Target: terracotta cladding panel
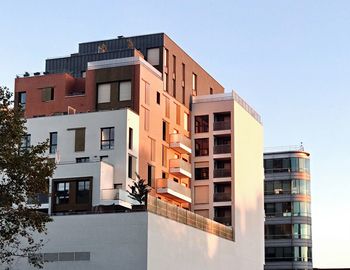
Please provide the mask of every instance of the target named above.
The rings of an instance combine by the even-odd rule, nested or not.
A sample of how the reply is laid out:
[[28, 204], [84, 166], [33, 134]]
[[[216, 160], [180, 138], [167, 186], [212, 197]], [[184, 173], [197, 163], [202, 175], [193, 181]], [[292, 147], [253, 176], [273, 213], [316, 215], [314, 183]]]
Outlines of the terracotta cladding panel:
[[[169, 88], [169, 93], [173, 94], [172, 93], [172, 85], [173, 75], [175, 72], [176, 86], [176, 98], [178, 101], [182, 101], [182, 82], [183, 78], [182, 73], [182, 63], [186, 64], [185, 65], [185, 95], [186, 93], [185, 101], [185, 105], [189, 107], [190, 97], [192, 94], [192, 73], [195, 73], [197, 76], [197, 95], [205, 95], [210, 94], [210, 88], [212, 88], [214, 93], [224, 93], [224, 88], [212, 77], [197, 63], [188, 55], [175, 43], [168, 37], [164, 34], [164, 40], [165, 48], [169, 50], [168, 65]], [[173, 55], [177, 56], [176, 57], [176, 70], [174, 70], [173, 63]]]
[[[21, 78], [17, 78], [15, 82], [15, 93], [25, 91], [26, 93], [26, 105], [25, 116], [29, 118], [37, 116], [46, 116], [58, 113], [66, 113], [69, 106], [73, 107], [78, 112], [84, 112], [93, 110], [93, 104], [92, 104], [89, 96], [83, 94], [77, 95], [68, 95], [73, 91], [79, 90], [82, 93], [84, 90], [85, 79], [81, 79], [78, 81], [68, 74], [51, 74], [53, 75], [48, 75], [36, 77]], [[54, 88], [54, 99], [49, 101], [43, 102], [42, 99], [42, 88], [50, 87]]]

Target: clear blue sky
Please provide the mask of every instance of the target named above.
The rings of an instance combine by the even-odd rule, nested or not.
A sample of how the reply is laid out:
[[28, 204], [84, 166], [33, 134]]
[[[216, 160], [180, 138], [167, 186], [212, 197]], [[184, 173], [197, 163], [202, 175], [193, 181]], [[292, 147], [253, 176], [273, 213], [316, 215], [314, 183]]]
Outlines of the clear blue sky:
[[350, 126], [347, 119], [350, 114], [350, 1], [332, 0], [264, 0], [190, 1], [186, 0], [168, 1], [96, 1], [10, 1], [0, 2], [0, 84], [9, 86], [12, 90], [15, 75], [25, 72], [44, 71], [44, 60], [49, 57], [61, 56], [77, 51], [79, 42], [150, 33], [165, 32], [216, 78], [228, 90], [235, 89], [263, 116], [266, 146], [275, 146], [297, 144], [302, 141], [312, 156], [312, 185], [313, 247], [314, 267], [350, 267], [349, 245], [350, 241], [350, 179], [348, 171], [350, 167]]

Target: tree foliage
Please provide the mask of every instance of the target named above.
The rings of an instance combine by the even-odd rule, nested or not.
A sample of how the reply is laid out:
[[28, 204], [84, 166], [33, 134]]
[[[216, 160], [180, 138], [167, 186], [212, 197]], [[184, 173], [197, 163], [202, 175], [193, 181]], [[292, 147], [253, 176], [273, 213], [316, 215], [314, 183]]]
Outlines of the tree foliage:
[[135, 181], [133, 181], [133, 185], [129, 185], [129, 187], [131, 190], [132, 191], [128, 191], [129, 195], [129, 197], [137, 201], [141, 204], [142, 204], [146, 203], [147, 197], [147, 195], [150, 191], [150, 187], [146, 184], [146, 180], [141, 178], [138, 174], [136, 174], [137, 180]]
[[[54, 162], [48, 159], [46, 154], [48, 147], [48, 141], [44, 142], [26, 149], [21, 148], [23, 138], [26, 134], [25, 121], [21, 108], [13, 107], [12, 95], [6, 87], [0, 87], [0, 263], [9, 264], [17, 257], [27, 257], [31, 254], [37, 252], [43, 244], [43, 240], [33, 236], [46, 232], [46, 223], [52, 220], [48, 215], [35, 210], [40, 204], [37, 198], [38, 194], [48, 194], [48, 182], [53, 173], [55, 166]], [[26, 204], [28, 198], [32, 198], [31, 206]], [[36, 260], [29, 261], [36, 266], [40, 266]]]

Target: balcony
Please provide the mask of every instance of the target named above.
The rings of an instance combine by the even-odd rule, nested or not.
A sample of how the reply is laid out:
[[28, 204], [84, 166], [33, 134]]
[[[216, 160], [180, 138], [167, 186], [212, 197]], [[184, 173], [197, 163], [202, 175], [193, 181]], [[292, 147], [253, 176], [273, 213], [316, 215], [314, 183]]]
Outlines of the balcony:
[[174, 181], [171, 179], [157, 179], [156, 184], [156, 189], [157, 193], [161, 194], [171, 199], [181, 203], [190, 203], [192, 202], [191, 197], [191, 190], [183, 185]]
[[118, 205], [127, 208], [132, 209], [132, 205], [139, 205], [139, 202], [130, 198], [128, 192], [124, 190], [120, 189], [102, 189], [100, 192], [100, 205]]
[[231, 128], [231, 122], [227, 120], [223, 121], [218, 121], [214, 122], [213, 130], [215, 131], [226, 130], [230, 130]]
[[214, 178], [218, 178], [231, 177], [231, 169], [229, 168], [230, 169], [225, 168], [221, 168], [219, 169], [214, 169]]
[[214, 194], [214, 202], [222, 202], [231, 201], [231, 193], [225, 192], [217, 192], [215, 193]]
[[190, 178], [192, 177], [191, 172], [191, 164], [181, 159], [171, 159], [169, 162], [170, 171], [169, 172], [175, 176], [179, 177], [180, 178], [184, 177], [186, 178]]
[[182, 154], [191, 154], [191, 140], [182, 134], [170, 134], [170, 148], [171, 148], [178, 152]]
[[214, 145], [214, 154], [220, 154], [231, 153], [231, 144], [224, 144], [220, 145]]
[[218, 222], [227, 226], [231, 226], [232, 222], [232, 220], [231, 216], [224, 216], [222, 217], [214, 217], [214, 221]]

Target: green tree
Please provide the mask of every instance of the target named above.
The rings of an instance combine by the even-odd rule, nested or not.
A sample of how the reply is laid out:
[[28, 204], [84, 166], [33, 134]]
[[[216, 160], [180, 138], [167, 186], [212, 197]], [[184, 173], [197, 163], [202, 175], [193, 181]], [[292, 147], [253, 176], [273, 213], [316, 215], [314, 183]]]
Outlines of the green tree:
[[147, 195], [150, 191], [150, 187], [146, 184], [146, 180], [141, 178], [136, 172], [136, 176], [137, 180], [135, 181], [133, 181], [133, 185], [129, 185], [129, 187], [131, 190], [132, 191], [128, 191], [129, 195], [129, 197], [137, 201], [141, 204], [146, 204], [147, 196]]
[[[38, 237], [42, 233], [46, 233], [46, 223], [51, 221], [51, 218], [47, 215], [34, 210], [41, 205], [37, 198], [39, 194], [48, 194], [48, 185], [49, 179], [52, 175], [55, 168], [55, 163], [47, 157], [48, 141], [44, 142], [37, 145], [26, 148], [21, 147], [23, 139], [26, 134], [25, 119], [21, 108], [13, 107], [12, 95], [7, 87], [0, 87], [0, 264], [11, 264], [16, 257], [27, 257], [34, 253], [37, 253], [43, 244], [43, 240]], [[40, 267], [41, 263], [37, 260], [29, 260], [32, 265]], [[31, 207], [26, 204], [28, 198], [32, 198]]]

